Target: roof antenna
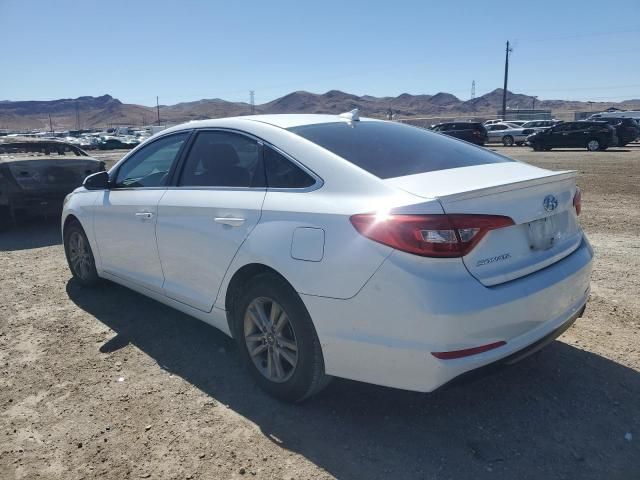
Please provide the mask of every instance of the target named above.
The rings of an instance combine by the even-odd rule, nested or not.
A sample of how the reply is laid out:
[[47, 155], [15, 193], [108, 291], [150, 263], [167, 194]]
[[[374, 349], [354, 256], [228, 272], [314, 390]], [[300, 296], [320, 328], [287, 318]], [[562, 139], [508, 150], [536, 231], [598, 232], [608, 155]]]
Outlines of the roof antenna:
[[351, 111], [339, 114], [339, 117], [344, 118], [350, 121], [358, 121], [360, 120], [359, 115], [359, 110], [356, 108], [352, 110]]

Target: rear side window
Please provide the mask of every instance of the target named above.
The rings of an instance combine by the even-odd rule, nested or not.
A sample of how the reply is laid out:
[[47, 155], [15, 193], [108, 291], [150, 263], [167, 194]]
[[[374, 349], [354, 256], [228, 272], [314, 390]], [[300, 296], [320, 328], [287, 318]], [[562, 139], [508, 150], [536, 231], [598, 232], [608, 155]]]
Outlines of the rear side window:
[[485, 149], [419, 128], [397, 123], [373, 121], [349, 122], [341, 122], [306, 125], [289, 128], [289, 130], [324, 148], [380, 178], [384, 179], [447, 169], [495, 163], [511, 162], [512, 160]]
[[264, 150], [264, 157], [268, 188], [289, 188], [293, 189], [302, 188], [306, 188], [314, 185], [315, 181], [312, 177], [277, 151], [265, 145]]
[[251, 138], [231, 132], [219, 131], [200, 131], [197, 136], [188, 154], [179, 183], [180, 186], [240, 187], [264, 187], [263, 169], [260, 160], [261, 155], [260, 147], [256, 141]]

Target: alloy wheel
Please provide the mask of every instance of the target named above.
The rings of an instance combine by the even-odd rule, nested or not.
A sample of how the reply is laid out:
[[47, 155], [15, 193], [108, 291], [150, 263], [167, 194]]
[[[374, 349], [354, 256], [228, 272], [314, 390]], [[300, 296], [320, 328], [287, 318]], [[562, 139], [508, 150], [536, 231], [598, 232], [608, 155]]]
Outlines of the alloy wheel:
[[69, 256], [70, 262], [75, 274], [84, 280], [87, 280], [90, 276], [92, 265], [91, 253], [88, 245], [85, 239], [81, 233], [77, 231], [73, 231], [70, 235], [68, 240]]
[[595, 151], [599, 149], [600, 147], [600, 145], [598, 141], [596, 140], [590, 140], [587, 145], [587, 149], [590, 151]]
[[263, 376], [272, 382], [281, 383], [286, 382], [294, 374], [298, 361], [298, 344], [293, 327], [285, 310], [271, 298], [261, 297], [253, 300], [247, 307], [244, 318], [244, 337], [247, 350], [254, 365]]

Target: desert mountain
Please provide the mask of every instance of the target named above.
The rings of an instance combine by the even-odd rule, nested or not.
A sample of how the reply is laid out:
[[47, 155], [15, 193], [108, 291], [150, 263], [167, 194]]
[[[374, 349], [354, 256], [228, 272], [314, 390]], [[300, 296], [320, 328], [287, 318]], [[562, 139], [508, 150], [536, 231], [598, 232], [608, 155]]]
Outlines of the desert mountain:
[[[439, 117], [448, 118], [478, 116], [494, 116], [502, 103], [502, 89], [495, 90], [466, 102], [444, 91], [433, 95], [415, 95], [404, 93], [396, 97], [374, 97], [369, 95], [359, 96], [335, 90], [320, 94], [303, 91], [296, 91], [267, 103], [255, 106], [255, 113], [339, 113], [358, 108], [364, 116], [385, 117], [390, 108], [398, 117], [429, 117], [435, 121]], [[73, 99], [64, 99], [48, 101], [0, 101], [0, 129], [16, 129], [49, 128], [49, 115], [56, 130], [75, 128], [79, 122], [82, 127], [104, 127], [112, 125], [140, 125], [156, 123], [157, 114], [155, 107], [123, 103], [109, 94], [97, 97], [86, 96]], [[243, 102], [231, 102], [216, 98], [180, 103], [173, 105], [160, 105], [161, 124], [174, 124], [191, 120], [251, 114], [251, 106]], [[610, 107], [629, 109], [640, 109], [640, 99], [615, 103], [598, 102], [590, 105], [586, 102], [555, 100], [535, 101], [536, 108], [552, 109], [554, 113], [591, 110], [600, 111]], [[534, 97], [522, 94], [507, 92], [507, 106], [512, 109], [527, 109], [533, 106]]]

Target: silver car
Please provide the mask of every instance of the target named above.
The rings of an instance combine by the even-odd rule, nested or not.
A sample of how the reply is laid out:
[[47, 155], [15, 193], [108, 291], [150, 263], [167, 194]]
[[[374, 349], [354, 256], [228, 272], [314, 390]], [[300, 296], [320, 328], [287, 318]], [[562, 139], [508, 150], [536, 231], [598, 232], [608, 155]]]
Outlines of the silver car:
[[488, 143], [494, 143], [501, 142], [504, 146], [522, 145], [525, 143], [527, 135], [523, 133], [524, 128], [513, 124], [505, 123], [497, 123], [499, 124], [488, 125], [486, 126], [488, 134]]

